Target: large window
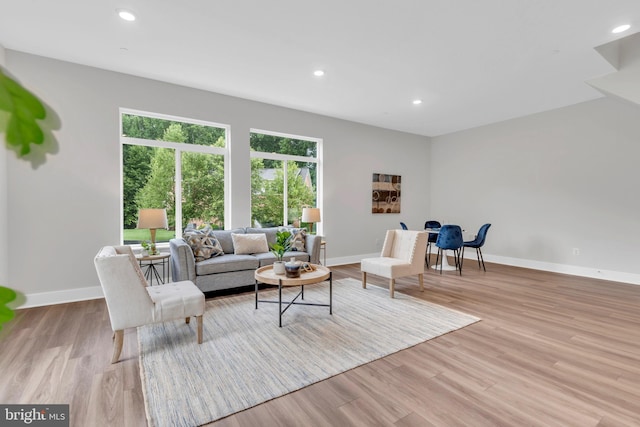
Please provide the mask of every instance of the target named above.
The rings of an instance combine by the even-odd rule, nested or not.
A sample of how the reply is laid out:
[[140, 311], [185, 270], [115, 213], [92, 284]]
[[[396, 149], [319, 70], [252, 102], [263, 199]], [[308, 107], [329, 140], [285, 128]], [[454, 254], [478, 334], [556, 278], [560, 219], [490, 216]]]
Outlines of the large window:
[[226, 139], [227, 127], [220, 125], [192, 120], [126, 110], [121, 110], [122, 177], [123, 243], [132, 244], [151, 239], [149, 230], [136, 229], [139, 208], [164, 208], [167, 212], [169, 230], [157, 230], [156, 242], [165, 242], [177, 235], [181, 236], [181, 230], [189, 223], [207, 223], [219, 228], [224, 228], [225, 212], [225, 167], [227, 148]]
[[318, 205], [319, 153], [321, 146], [321, 141], [317, 139], [273, 133], [262, 131], [252, 131], [250, 137], [252, 182], [252, 221], [254, 226], [263, 227], [282, 225], [300, 225], [301, 212], [303, 207], [313, 207]]

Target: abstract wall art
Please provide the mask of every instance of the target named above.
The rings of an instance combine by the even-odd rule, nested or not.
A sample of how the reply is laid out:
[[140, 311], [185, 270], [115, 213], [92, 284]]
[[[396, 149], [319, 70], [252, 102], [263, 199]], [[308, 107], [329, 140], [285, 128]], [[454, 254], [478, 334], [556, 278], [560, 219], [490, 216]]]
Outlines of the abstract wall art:
[[372, 184], [372, 214], [389, 214], [400, 213], [401, 201], [401, 175], [394, 175], [378, 173], [373, 173]]

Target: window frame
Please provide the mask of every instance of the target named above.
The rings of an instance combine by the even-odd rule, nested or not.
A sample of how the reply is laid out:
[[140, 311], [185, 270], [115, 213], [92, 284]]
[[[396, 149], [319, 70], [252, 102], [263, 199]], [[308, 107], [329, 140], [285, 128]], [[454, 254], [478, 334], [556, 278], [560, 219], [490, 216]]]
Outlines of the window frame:
[[[254, 133], [296, 140], [314, 142], [316, 145], [316, 157], [310, 157], [297, 155], [276, 153], [250, 150], [250, 158], [259, 158], [273, 160], [282, 161], [285, 166], [283, 169], [284, 176], [283, 203], [283, 219], [288, 218], [288, 191], [286, 191], [286, 187], [288, 180], [288, 172], [287, 161], [293, 161], [307, 163], [316, 163], [316, 205], [323, 213], [323, 139], [319, 138], [254, 128], [250, 128], [250, 135]], [[316, 233], [322, 234], [322, 222], [316, 224]]]
[[[120, 171], [120, 243], [124, 245], [124, 149], [124, 145], [135, 145], [159, 148], [166, 148], [174, 150], [175, 174], [174, 178], [176, 203], [175, 210], [175, 238], [181, 238], [183, 226], [182, 221], [182, 152], [193, 152], [223, 156], [224, 172], [224, 228], [226, 229], [230, 219], [230, 134], [230, 125], [207, 121], [159, 113], [150, 112], [121, 107], [119, 111], [119, 137]], [[193, 144], [188, 144], [123, 136], [123, 115], [131, 115], [182, 123], [192, 124], [223, 129], [225, 137], [225, 144], [224, 148]], [[156, 247], [163, 248], [168, 248], [168, 242], [159, 242]], [[131, 244], [132, 248], [140, 248], [141, 244]]]

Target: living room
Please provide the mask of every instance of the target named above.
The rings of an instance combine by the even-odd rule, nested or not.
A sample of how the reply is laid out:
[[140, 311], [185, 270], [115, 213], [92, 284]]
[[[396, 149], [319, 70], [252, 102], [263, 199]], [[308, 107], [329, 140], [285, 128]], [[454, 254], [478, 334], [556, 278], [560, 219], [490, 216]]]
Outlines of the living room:
[[[587, 100], [535, 112], [436, 136], [399, 131], [171, 83], [28, 53], [5, 46], [0, 52], [0, 64], [55, 111], [49, 122], [55, 138], [25, 160], [3, 149], [0, 155], [0, 192], [3, 202], [0, 211], [0, 283], [20, 291], [24, 308], [98, 299], [102, 294], [92, 260], [101, 246], [121, 244], [121, 167], [119, 135], [120, 108], [126, 108], [224, 124], [231, 128], [229, 216], [225, 228], [250, 226], [249, 135], [252, 128], [322, 139], [322, 220], [317, 232], [325, 237], [328, 266], [349, 265], [379, 253], [386, 229], [398, 228], [400, 220], [419, 230], [427, 219], [439, 218], [475, 231], [486, 221], [493, 224], [484, 252], [485, 261], [498, 265], [570, 274], [577, 278], [603, 279], [601, 287], [640, 283], [640, 267], [636, 262], [639, 201], [635, 196], [639, 173], [634, 161], [640, 154], [639, 106], [618, 96], [606, 96], [592, 88]], [[400, 215], [371, 215], [371, 177], [374, 172], [402, 175], [402, 210]], [[630, 57], [640, 49], [636, 33], [625, 37], [630, 42], [625, 51]], [[498, 97], [478, 99], [475, 108], [501, 101]], [[602, 59], [602, 68], [614, 74], [615, 68]], [[589, 75], [575, 84], [580, 85], [601, 75]], [[607, 34], [602, 44], [615, 39]], [[628, 319], [631, 327], [638, 320]]]

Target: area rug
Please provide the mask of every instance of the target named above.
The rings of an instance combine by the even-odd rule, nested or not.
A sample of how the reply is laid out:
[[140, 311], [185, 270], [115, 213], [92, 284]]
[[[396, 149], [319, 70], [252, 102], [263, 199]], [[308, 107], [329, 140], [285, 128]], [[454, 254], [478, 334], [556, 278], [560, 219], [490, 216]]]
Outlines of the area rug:
[[[209, 300], [204, 317], [204, 343], [197, 345], [194, 322], [187, 324], [181, 321], [150, 325], [138, 328], [140, 367], [147, 416], [150, 426], [198, 426], [246, 409], [367, 363], [476, 322], [478, 318], [396, 292], [394, 300], [390, 298], [388, 290], [371, 285], [364, 290], [358, 280], [345, 279], [333, 282], [333, 314], [325, 307], [294, 305], [283, 315], [283, 328], [278, 327], [278, 304], [261, 303], [256, 311], [253, 293]], [[305, 302], [328, 303], [328, 282], [305, 286]], [[277, 290], [265, 290], [260, 293], [260, 299], [277, 299]], [[282, 300], [290, 298], [295, 289], [285, 289]]]

